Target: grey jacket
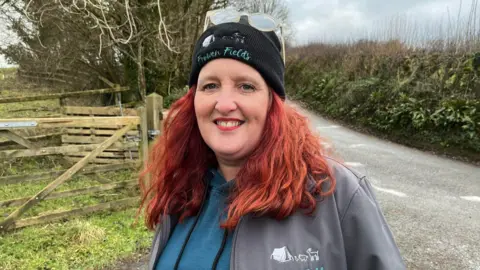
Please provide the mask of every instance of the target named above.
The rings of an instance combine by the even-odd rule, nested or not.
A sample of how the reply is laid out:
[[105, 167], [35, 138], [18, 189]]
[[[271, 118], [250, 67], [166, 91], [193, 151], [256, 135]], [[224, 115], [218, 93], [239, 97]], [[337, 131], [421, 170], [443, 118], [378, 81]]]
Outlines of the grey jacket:
[[[340, 270], [344, 269], [359, 270], [388, 270], [406, 269], [399, 250], [369, 183], [366, 177], [334, 161], [329, 160], [337, 181], [336, 190], [333, 195], [318, 201], [317, 207], [313, 216], [307, 216], [300, 211], [285, 219], [280, 221], [265, 217], [255, 218], [248, 216], [242, 218], [234, 232], [230, 264], [230, 270]], [[169, 238], [170, 233], [176, 222], [173, 217], [166, 217], [157, 227], [153, 242], [148, 269], [154, 270], [158, 259]]]

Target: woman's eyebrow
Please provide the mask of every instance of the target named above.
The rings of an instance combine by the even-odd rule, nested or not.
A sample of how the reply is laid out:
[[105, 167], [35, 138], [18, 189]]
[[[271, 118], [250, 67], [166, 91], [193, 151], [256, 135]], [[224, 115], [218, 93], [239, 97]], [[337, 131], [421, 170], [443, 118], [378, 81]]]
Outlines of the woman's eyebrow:
[[218, 81], [218, 80], [217, 76], [213, 75], [209, 75], [201, 78], [198, 78], [197, 85], [200, 85], [206, 83], [204, 82]]
[[251, 76], [245, 75], [237, 75], [233, 78], [237, 81], [249, 81], [256, 84], [260, 83], [258, 81], [258, 80]]
[[[255, 84], [259, 84], [259, 81], [255, 78], [251, 76], [245, 75], [241, 74], [243, 75], [235, 75], [231, 78], [235, 81], [247, 81], [251, 82]], [[205, 83], [203, 82], [210, 81], [218, 81], [219, 79], [217, 75], [211, 74], [212, 75], [207, 75], [202, 77], [198, 79], [198, 84]]]

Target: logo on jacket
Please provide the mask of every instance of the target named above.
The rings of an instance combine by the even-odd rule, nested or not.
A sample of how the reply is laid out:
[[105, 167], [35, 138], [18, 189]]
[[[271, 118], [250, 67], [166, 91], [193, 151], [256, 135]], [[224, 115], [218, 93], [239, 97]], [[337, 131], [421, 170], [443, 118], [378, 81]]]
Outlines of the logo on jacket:
[[301, 254], [296, 255], [298, 256], [293, 256], [290, 252], [286, 246], [279, 248], [275, 248], [270, 258], [280, 263], [285, 263], [293, 261], [298, 262], [306, 262], [311, 261], [309, 262], [319, 261], [320, 259], [318, 254], [318, 250], [314, 251], [310, 248], [307, 249], [306, 252], [309, 255]]

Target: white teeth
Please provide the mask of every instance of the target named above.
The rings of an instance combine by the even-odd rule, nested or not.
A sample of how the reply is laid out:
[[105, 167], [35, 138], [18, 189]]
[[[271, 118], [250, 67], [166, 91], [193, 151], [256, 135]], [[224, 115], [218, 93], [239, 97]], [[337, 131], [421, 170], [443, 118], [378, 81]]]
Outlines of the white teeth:
[[230, 127], [239, 126], [241, 123], [238, 121], [217, 121], [217, 124], [224, 127]]

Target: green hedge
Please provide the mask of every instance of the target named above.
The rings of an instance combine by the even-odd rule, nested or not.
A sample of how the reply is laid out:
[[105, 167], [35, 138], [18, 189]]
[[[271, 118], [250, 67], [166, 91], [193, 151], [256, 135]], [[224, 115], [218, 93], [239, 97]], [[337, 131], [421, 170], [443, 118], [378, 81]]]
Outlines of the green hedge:
[[480, 83], [478, 65], [479, 55], [449, 55], [420, 53], [414, 54], [398, 54], [393, 56], [369, 54], [339, 54], [329, 59], [322, 54], [314, 54], [303, 51], [291, 56], [287, 64], [286, 76], [287, 90], [292, 99], [300, 100], [309, 107], [329, 117], [347, 122], [355, 126], [368, 128], [379, 133], [407, 140], [414, 145], [428, 145], [438, 150], [461, 152], [480, 161]]

